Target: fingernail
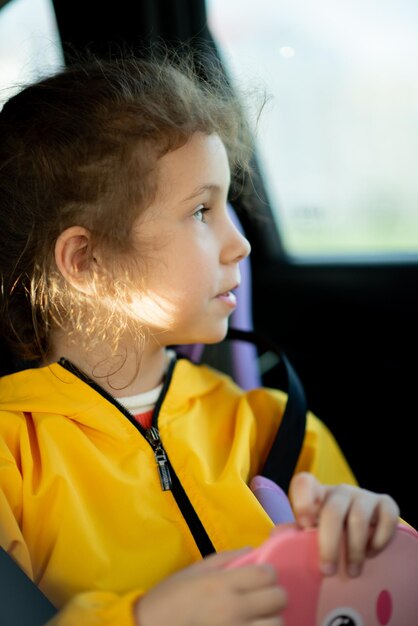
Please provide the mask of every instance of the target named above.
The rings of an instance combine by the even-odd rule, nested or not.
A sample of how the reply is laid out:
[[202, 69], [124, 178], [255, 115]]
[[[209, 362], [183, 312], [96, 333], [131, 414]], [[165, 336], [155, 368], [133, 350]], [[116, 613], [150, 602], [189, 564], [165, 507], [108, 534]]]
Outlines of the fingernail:
[[334, 563], [332, 562], [322, 562], [320, 566], [321, 572], [326, 576], [330, 576], [336, 573], [336, 567]]
[[360, 565], [356, 564], [349, 564], [348, 567], [347, 571], [349, 576], [354, 578], [360, 575], [361, 571]]

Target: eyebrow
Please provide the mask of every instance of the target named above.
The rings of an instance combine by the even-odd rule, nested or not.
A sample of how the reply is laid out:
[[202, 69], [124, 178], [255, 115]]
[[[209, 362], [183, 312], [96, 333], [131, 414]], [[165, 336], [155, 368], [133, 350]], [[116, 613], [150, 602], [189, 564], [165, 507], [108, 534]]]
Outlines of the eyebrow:
[[214, 192], [219, 192], [221, 191], [221, 187], [219, 185], [215, 184], [206, 184], [197, 188], [188, 196], [182, 200], [182, 202], [186, 202], [197, 197], [206, 191]]

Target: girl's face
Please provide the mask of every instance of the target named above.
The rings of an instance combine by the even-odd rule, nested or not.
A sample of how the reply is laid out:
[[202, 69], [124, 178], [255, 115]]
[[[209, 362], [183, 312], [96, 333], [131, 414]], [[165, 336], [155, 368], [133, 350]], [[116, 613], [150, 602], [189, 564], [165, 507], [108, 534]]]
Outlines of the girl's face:
[[236, 306], [234, 291], [240, 283], [239, 261], [249, 254], [250, 246], [231, 221], [226, 205], [231, 176], [225, 148], [219, 136], [196, 133], [185, 145], [161, 158], [158, 167], [158, 191], [154, 202], [134, 225], [134, 237], [138, 244], [138, 254], [141, 258], [141, 242], [146, 244], [145, 276], [141, 276], [140, 288], [129, 306], [130, 313], [150, 330], [162, 345], [220, 341], [225, 336], [228, 318]]

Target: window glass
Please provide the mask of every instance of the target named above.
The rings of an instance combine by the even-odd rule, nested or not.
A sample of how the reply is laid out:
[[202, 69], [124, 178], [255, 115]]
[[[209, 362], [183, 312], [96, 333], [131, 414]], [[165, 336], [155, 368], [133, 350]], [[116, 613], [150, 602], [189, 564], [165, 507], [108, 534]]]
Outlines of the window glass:
[[259, 0], [207, 0], [209, 26], [232, 78], [241, 87], [257, 84], [271, 97], [262, 114], [258, 130], [258, 152], [272, 206], [286, 249], [291, 254], [418, 253], [418, 3], [414, 0]]
[[23, 86], [28, 83], [64, 64], [62, 50], [53, 8], [52, 0], [10, 0], [0, 10], [0, 109], [4, 102]]

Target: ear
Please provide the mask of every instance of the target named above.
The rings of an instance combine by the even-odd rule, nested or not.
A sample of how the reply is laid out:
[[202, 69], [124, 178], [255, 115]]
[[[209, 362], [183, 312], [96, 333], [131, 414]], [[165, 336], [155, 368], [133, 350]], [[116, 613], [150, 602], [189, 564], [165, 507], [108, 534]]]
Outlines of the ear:
[[87, 294], [91, 292], [92, 288], [91, 281], [91, 266], [95, 261], [92, 255], [91, 232], [85, 228], [78, 226], [72, 226], [63, 231], [59, 236], [55, 245], [55, 262], [61, 274], [67, 282], [80, 291]]

